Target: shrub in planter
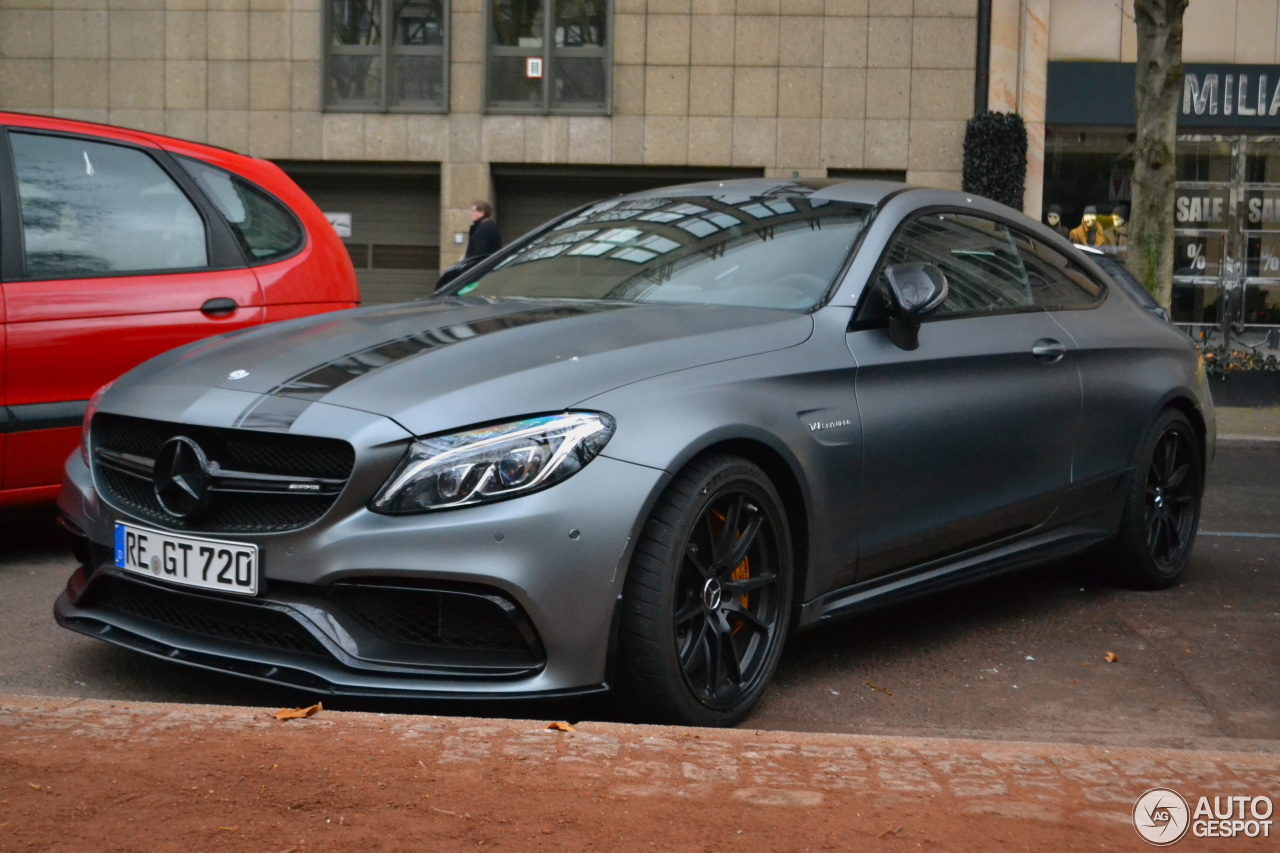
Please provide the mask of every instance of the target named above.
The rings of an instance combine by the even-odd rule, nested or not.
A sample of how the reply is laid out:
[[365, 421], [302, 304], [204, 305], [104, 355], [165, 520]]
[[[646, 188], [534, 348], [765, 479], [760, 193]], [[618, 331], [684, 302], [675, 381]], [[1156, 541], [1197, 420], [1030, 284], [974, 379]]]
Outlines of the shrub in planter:
[[984, 112], [971, 118], [966, 125], [962, 179], [963, 191], [981, 195], [1019, 210], [1023, 207], [1028, 142], [1025, 124], [1021, 116], [1015, 113]]
[[1223, 347], [1202, 347], [1201, 351], [1204, 358], [1214, 402], [1220, 406], [1263, 407], [1280, 405], [1280, 360], [1273, 352], [1263, 352], [1247, 349], [1227, 349]]

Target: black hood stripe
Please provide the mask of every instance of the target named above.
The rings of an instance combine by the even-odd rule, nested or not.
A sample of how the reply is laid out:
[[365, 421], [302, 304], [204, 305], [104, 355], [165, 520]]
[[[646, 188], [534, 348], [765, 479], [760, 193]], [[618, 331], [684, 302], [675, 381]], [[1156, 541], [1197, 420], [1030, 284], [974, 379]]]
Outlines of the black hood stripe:
[[546, 308], [426, 330], [350, 353], [296, 375], [266, 392], [266, 396], [257, 399], [236, 419], [235, 426], [250, 429], [287, 432], [311, 403], [320, 401], [346, 383], [384, 367], [427, 352], [493, 333], [549, 321], [595, 313], [626, 306], [625, 302], [611, 305], [595, 304]]

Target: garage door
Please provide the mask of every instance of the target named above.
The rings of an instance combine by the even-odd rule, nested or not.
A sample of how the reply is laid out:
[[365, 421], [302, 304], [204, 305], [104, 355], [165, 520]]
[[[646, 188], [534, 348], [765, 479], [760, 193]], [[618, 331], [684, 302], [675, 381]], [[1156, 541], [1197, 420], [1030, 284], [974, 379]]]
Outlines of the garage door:
[[505, 245], [556, 216], [590, 202], [613, 196], [675, 184], [699, 181], [759, 177], [764, 173], [758, 169], [634, 168], [588, 167], [546, 167], [511, 165], [493, 165], [492, 172], [495, 187], [496, 217]]
[[337, 219], [360, 284], [363, 304], [369, 305], [412, 300], [432, 292], [439, 273], [439, 225], [440, 187], [438, 166], [419, 164], [347, 164], [281, 163], [282, 167], [326, 214]]

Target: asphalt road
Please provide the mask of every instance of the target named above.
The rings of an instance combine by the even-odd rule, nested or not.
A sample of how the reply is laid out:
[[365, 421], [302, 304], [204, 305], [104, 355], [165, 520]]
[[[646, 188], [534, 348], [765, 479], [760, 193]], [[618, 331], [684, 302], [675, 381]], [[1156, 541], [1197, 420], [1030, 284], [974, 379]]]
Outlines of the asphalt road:
[[[791, 638], [772, 688], [745, 726], [764, 729], [1239, 750], [1280, 752], [1280, 446], [1221, 446], [1209, 478], [1200, 537], [1188, 576], [1172, 589], [1156, 593], [1115, 590], [1089, 580], [1088, 565], [1058, 565], [884, 611]], [[51, 605], [73, 567], [48, 513], [0, 516], [0, 694], [264, 706], [309, 704], [313, 697], [158, 661], [62, 630], [52, 621]], [[501, 708], [493, 713], [567, 717], [607, 716], [607, 708]], [[364, 703], [326, 703], [355, 710], [383, 710]], [[449, 708], [421, 707], [436, 714]]]

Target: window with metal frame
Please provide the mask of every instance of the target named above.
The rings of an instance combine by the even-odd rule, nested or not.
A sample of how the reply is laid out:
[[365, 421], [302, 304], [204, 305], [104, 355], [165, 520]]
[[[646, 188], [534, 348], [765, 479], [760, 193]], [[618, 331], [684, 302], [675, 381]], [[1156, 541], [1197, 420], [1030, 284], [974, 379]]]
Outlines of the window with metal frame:
[[448, 108], [448, 47], [450, 0], [326, 0], [325, 108], [329, 110], [420, 112], [445, 112]]
[[488, 53], [486, 71], [486, 104], [489, 112], [607, 114], [610, 108], [610, 56], [611, 0], [488, 0]]

